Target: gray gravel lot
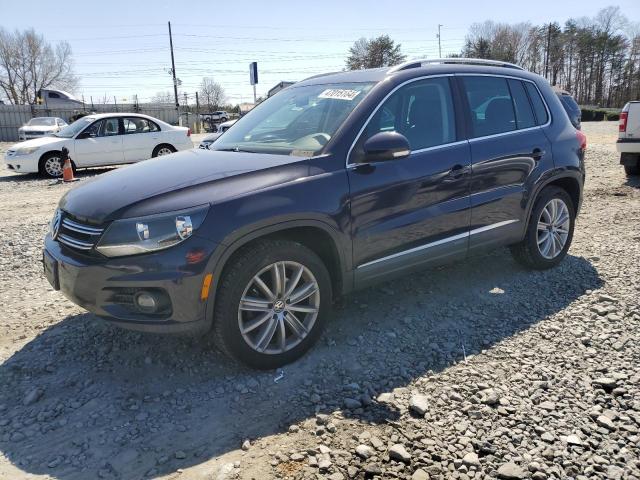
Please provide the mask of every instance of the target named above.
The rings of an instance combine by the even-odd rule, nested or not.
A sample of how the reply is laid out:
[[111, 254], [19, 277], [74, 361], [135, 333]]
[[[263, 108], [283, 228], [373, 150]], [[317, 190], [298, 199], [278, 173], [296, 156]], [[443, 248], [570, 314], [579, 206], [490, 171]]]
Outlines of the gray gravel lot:
[[[4, 313], [0, 328], [0, 478], [112, 479], [163, 478], [199, 479], [346, 478], [475, 479], [640, 479], [640, 180], [626, 178], [615, 154], [616, 122], [585, 123], [589, 143], [585, 199], [570, 254], [558, 268], [544, 272], [523, 271], [505, 249], [453, 265], [428, 271], [353, 294], [340, 302], [320, 344], [301, 360], [279, 372], [254, 372], [231, 364], [204, 338], [156, 336], [118, 330], [81, 310], [49, 287], [40, 270], [41, 242], [56, 203], [68, 186], [0, 170], [0, 301]], [[102, 171], [80, 173], [82, 180]]]

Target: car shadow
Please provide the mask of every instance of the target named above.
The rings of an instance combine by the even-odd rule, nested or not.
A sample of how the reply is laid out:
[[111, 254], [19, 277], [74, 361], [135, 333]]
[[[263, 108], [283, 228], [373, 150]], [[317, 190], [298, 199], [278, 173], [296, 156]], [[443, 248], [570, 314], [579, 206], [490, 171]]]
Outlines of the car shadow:
[[[439, 269], [430, 270], [352, 294], [340, 301], [321, 341], [303, 358], [279, 371], [256, 372], [231, 363], [206, 339], [152, 335], [120, 330], [89, 314], [69, 316], [41, 333], [0, 365], [0, 452], [18, 468], [32, 474], [46, 474], [57, 479], [124, 478], [165, 475], [203, 462], [240, 447], [243, 439], [255, 439], [285, 431], [292, 424], [314, 418], [318, 412], [331, 413], [342, 409], [344, 415], [365, 422], [383, 423], [400, 417], [393, 404], [376, 402], [378, 394], [409, 385], [412, 380], [446, 368], [532, 326], [568, 306], [587, 291], [603, 285], [595, 267], [585, 258], [569, 256], [556, 268], [546, 271], [527, 271], [518, 266], [504, 249], [493, 253]], [[345, 409], [346, 398], [358, 403], [349, 410]]]

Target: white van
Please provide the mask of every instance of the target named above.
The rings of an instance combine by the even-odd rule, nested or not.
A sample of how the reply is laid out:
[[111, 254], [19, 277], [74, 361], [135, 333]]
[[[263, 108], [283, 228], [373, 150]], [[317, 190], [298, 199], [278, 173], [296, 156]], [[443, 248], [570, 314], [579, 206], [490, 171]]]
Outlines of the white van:
[[624, 107], [620, 115], [619, 128], [619, 137], [616, 144], [617, 150], [621, 155], [620, 163], [624, 166], [627, 175], [640, 175], [640, 100], [628, 102]]

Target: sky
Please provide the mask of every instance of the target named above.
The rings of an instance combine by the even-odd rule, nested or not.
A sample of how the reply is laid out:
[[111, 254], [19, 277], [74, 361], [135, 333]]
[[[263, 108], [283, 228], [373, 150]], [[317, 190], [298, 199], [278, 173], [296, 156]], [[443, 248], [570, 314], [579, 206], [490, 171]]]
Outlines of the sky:
[[187, 2], [160, 0], [112, 1], [104, 2], [67, 0], [53, 3], [35, 0], [27, 8], [19, 1], [0, 0], [0, 27], [10, 30], [33, 28], [52, 44], [65, 40], [72, 46], [75, 72], [81, 79], [76, 94], [87, 101], [116, 96], [118, 102], [132, 102], [135, 95], [142, 104], [158, 92], [172, 91], [171, 64], [167, 22], [171, 20], [177, 77], [183, 82], [179, 88], [180, 102], [194, 103], [202, 77], [212, 77], [222, 85], [231, 104], [252, 101], [253, 91], [249, 81], [249, 62], [258, 61], [259, 77], [257, 96], [265, 95], [270, 88], [282, 80], [297, 81], [315, 74], [343, 70], [349, 48], [357, 38], [387, 34], [400, 45], [407, 58], [438, 58], [438, 24], [441, 24], [441, 47], [443, 56], [461, 51], [468, 28], [472, 23], [487, 20], [512, 23], [527, 21], [537, 24], [595, 15], [599, 9], [611, 4], [620, 6], [623, 13], [632, 21], [640, 21], [640, 0], [615, 0], [611, 3], [594, 0], [571, 1], [539, 0], [524, 2], [501, 0], [486, 2], [481, 1], [371, 0], [306, 2], [285, 0], [219, 2], [191, 0]]

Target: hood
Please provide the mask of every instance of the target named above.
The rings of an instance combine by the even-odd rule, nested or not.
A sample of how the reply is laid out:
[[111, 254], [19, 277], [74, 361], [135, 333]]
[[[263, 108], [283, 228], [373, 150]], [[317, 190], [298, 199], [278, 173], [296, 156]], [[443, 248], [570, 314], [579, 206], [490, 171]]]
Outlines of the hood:
[[[193, 149], [151, 159], [106, 173], [72, 189], [60, 201], [60, 207], [79, 219], [99, 224], [115, 219], [154, 214], [210, 203], [308, 175], [308, 165], [303, 158], [284, 155], [213, 151]], [[291, 164], [297, 164], [295, 168], [286, 168]]]
[[206, 135], [207, 136], [203, 137], [202, 142], [212, 142], [216, 140], [217, 138], [221, 136], [223, 132], [216, 132]]
[[45, 126], [36, 126], [27, 125], [20, 127], [20, 131], [21, 130], [25, 132], [34, 131], [52, 131], [57, 130], [58, 127], [53, 125]]
[[16, 150], [15, 149], [48, 145], [58, 143], [62, 144], [69, 140], [69, 139], [52, 136], [46, 136], [24, 141], [13, 145], [8, 149], [12, 150]]

